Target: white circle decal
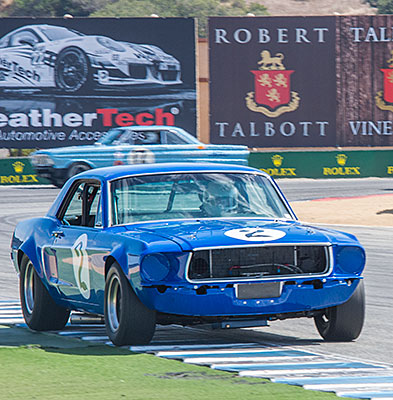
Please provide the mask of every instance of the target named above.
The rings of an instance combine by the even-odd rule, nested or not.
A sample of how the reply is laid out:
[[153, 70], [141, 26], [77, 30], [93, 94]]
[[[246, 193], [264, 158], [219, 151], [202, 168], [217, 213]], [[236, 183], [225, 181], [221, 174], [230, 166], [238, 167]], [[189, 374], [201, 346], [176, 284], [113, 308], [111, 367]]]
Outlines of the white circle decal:
[[225, 235], [237, 239], [247, 241], [273, 241], [282, 238], [286, 233], [279, 230], [267, 229], [256, 227], [251, 228], [247, 228], [235, 229], [225, 232]]
[[146, 148], [141, 147], [136, 149], [135, 149], [130, 152], [127, 157], [127, 160], [129, 164], [140, 164], [153, 163], [155, 162], [155, 158], [154, 153], [150, 150]]

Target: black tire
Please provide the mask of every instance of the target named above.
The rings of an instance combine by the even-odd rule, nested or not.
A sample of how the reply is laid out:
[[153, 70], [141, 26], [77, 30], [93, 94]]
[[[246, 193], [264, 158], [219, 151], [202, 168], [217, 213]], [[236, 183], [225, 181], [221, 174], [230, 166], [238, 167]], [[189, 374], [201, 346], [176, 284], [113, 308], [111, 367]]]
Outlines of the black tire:
[[80, 173], [92, 169], [87, 164], [79, 163], [73, 163], [68, 170], [68, 178], [72, 178], [71, 177]]
[[55, 79], [56, 87], [67, 93], [74, 93], [85, 90], [90, 80], [90, 70], [88, 58], [82, 50], [76, 47], [70, 47], [61, 51], [57, 57], [55, 68]]
[[351, 341], [356, 339], [360, 334], [364, 323], [365, 315], [365, 294], [363, 280], [360, 280], [358, 285], [350, 299], [346, 302], [340, 305], [326, 309], [319, 315], [314, 318], [315, 324], [319, 333], [325, 341]]
[[150, 342], [154, 334], [156, 323], [156, 315], [155, 311], [148, 308], [141, 302], [135, 293], [118, 264], [114, 263], [109, 270], [107, 275], [105, 289], [105, 322], [107, 334], [112, 342], [117, 346], [128, 345], [144, 345]]
[[37, 331], [58, 330], [63, 329], [69, 319], [70, 311], [56, 304], [50, 295], [37, 274], [33, 265], [29, 258], [24, 256], [21, 263], [20, 270], [20, 285], [19, 285], [22, 310], [25, 321], [29, 328]]

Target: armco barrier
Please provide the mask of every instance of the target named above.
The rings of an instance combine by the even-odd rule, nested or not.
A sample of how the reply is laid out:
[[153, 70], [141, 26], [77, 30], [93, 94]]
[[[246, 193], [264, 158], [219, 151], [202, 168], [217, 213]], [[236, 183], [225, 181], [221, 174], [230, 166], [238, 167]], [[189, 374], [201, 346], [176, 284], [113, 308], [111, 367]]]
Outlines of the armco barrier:
[[0, 185], [19, 185], [42, 184], [46, 184], [50, 182], [38, 177], [33, 168], [28, 158], [5, 158], [0, 160]]
[[249, 165], [262, 170], [275, 178], [350, 178], [373, 177], [393, 177], [393, 150], [350, 150], [316, 151], [311, 150], [307, 151], [290, 151], [268, 152], [251, 152], [249, 160]]

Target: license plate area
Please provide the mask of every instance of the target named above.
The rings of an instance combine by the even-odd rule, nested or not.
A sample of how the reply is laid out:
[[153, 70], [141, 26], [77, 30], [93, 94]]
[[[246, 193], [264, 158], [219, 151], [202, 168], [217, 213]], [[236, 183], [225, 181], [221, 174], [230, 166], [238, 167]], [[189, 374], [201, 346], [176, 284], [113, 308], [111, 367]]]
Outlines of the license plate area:
[[281, 296], [282, 290], [282, 282], [265, 282], [263, 283], [240, 284], [236, 284], [235, 287], [236, 297], [239, 299], [259, 299], [276, 298]]

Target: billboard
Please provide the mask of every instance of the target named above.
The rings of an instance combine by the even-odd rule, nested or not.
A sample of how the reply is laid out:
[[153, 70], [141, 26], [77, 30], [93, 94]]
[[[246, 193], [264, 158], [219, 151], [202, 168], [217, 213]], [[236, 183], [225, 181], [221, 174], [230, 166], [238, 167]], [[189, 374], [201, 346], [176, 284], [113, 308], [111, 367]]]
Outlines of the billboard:
[[[53, 18], [13, 18], [3, 19], [0, 28], [0, 148], [47, 148], [92, 143], [113, 127], [137, 125], [177, 125], [196, 135], [195, 27], [193, 18], [77, 18], [73, 19]], [[180, 41], [178, 32], [183, 32]]]
[[215, 17], [209, 19], [210, 95], [211, 116], [210, 121], [211, 142], [219, 144], [230, 143], [244, 144], [255, 148], [278, 147], [379, 146], [393, 145], [393, 38], [392, 34], [393, 16], [328, 16], [324, 17]]

